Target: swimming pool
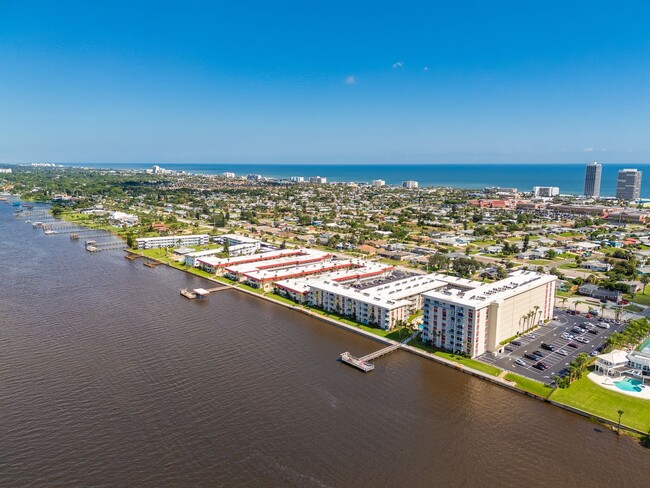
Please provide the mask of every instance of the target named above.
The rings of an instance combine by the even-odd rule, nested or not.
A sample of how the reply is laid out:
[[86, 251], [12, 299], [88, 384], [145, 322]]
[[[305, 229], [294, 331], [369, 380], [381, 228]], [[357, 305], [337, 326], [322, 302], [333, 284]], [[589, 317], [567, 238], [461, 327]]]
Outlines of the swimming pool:
[[627, 377], [621, 380], [613, 382], [616, 387], [624, 391], [631, 392], [641, 392], [643, 388], [642, 385], [642, 381]]

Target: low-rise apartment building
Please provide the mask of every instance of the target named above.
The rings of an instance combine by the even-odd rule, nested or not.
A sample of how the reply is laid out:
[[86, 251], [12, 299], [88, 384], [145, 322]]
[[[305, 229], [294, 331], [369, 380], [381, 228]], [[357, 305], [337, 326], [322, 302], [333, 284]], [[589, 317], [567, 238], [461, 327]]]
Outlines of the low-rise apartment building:
[[138, 249], [148, 249], [172, 247], [207, 245], [210, 241], [210, 236], [206, 234], [200, 234], [198, 235], [186, 235], [164, 236], [160, 237], [138, 238], [136, 240]]

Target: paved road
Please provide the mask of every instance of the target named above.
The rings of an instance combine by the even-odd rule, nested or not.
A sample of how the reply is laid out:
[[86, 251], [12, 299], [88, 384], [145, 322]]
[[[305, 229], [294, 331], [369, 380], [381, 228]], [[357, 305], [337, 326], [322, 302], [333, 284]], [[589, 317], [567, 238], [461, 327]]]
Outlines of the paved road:
[[[576, 325], [583, 325], [587, 323], [596, 324], [597, 318], [586, 319], [584, 314], [573, 316], [562, 310], [556, 310], [557, 320], [552, 321], [540, 327], [534, 331], [519, 338], [520, 346], [508, 345], [511, 350], [497, 356], [485, 353], [479, 360], [536, 380], [551, 383], [553, 375], [558, 375], [580, 353], [590, 353], [600, 346], [611, 333], [623, 329], [624, 325], [609, 324], [611, 329], [604, 329], [597, 327], [592, 328], [598, 331], [597, 335], [587, 332], [580, 334], [573, 334], [570, 330]], [[542, 361], [550, 367], [543, 372], [533, 367], [536, 361], [522, 357], [526, 354], [538, 350], [543, 353]], [[561, 337], [564, 332], [583, 338], [589, 342], [585, 344]], [[553, 345], [556, 349], [553, 353], [540, 348], [542, 343]], [[515, 360], [520, 358], [525, 362], [526, 366], [515, 365]], [[577, 344], [578, 348], [567, 347], [569, 343]], [[566, 351], [569, 355], [563, 356], [557, 351]]]

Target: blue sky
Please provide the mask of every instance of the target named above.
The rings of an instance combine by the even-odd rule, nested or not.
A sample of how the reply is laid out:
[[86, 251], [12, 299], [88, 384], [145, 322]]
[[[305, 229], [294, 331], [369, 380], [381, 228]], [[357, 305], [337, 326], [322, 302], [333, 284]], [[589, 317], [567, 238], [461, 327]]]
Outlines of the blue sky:
[[650, 5], [648, 1], [551, 1], [547, 2], [491, 1], [424, 2], [340, 1], [120, 2], [0, 0], [0, 162], [58, 161], [63, 162], [388, 163], [483, 162], [647, 162], [650, 158]]

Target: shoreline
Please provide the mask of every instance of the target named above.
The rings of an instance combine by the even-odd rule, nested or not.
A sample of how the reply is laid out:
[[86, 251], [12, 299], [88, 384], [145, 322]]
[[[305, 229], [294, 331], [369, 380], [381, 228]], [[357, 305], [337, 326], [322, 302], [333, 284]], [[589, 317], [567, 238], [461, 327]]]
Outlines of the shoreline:
[[[615, 432], [618, 422], [597, 415], [553, 400], [549, 398], [553, 390], [545, 397], [528, 391], [521, 388], [514, 382], [501, 377], [505, 370], [497, 377], [436, 355], [405, 343], [401, 343], [344, 323], [333, 318], [324, 316], [315, 311], [295, 305], [291, 305], [280, 300], [244, 289], [228, 282], [212, 278], [201, 276], [189, 270], [175, 267], [164, 261], [144, 255], [132, 250], [125, 250], [126, 253], [138, 256], [144, 259], [160, 263], [172, 269], [187, 273], [199, 278], [227, 286], [234, 290], [239, 291], [301, 313], [348, 331], [359, 334], [386, 345], [400, 345], [399, 349], [483, 380], [537, 400], [547, 403], [601, 424]], [[620, 427], [622, 432], [634, 437], [647, 435], [648, 433], [621, 423]]]

